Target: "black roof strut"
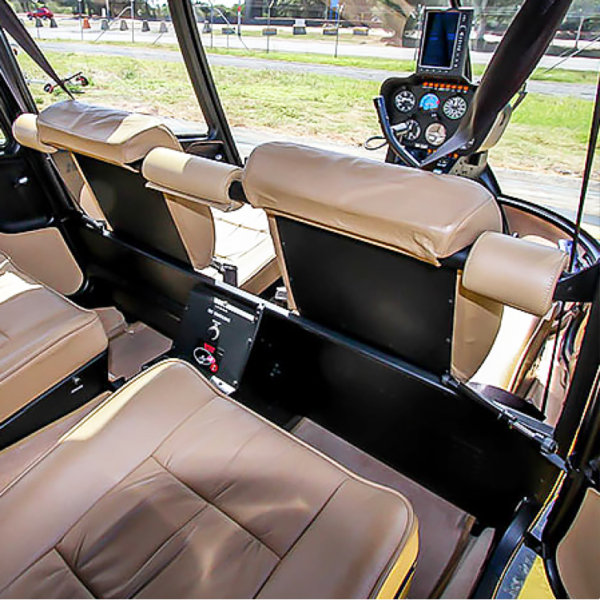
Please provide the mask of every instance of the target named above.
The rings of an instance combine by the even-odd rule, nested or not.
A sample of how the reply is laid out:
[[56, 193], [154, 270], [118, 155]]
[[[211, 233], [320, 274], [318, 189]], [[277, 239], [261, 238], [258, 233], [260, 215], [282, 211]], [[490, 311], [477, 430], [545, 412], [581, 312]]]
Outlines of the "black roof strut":
[[8, 4], [7, 0], [0, 0], [0, 25], [19, 45], [45, 74], [49, 77], [73, 100], [73, 95], [65, 85], [64, 81], [59, 77], [31, 36], [10, 5]]

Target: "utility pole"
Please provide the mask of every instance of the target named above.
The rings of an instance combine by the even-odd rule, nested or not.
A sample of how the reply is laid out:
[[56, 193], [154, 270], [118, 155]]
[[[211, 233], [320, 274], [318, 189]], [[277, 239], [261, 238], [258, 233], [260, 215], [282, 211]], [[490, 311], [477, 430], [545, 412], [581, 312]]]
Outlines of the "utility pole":
[[134, 33], [135, 25], [135, 0], [131, 0], [130, 4], [131, 14], [131, 27], [132, 43], [136, 42], [135, 41]]
[[340, 17], [342, 12], [344, 8], [344, 4], [341, 5], [337, 7], [336, 26], [336, 37], [334, 51], [334, 57], [337, 58], [338, 56], [339, 30], [340, 26]]
[[212, 0], [211, 0], [210, 5], [210, 31], [211, 49], [213, 46], [213, 36], [214, 16], [214, 5]]
[[269, 4], [268, 5], [267, 26], [267, 45], [266, 52], [269, 53], [270, 45], [270, 38], [271, 36], [269, 32], [270, 31], [271, 15], [271, 10], [275, 0], [271, 0]]

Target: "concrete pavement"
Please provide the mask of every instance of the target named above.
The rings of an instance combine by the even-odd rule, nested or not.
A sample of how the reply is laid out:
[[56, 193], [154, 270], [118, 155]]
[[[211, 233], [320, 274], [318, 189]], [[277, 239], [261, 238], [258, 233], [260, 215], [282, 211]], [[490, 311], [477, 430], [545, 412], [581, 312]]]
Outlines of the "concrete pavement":
[[[368, 42], [361, 43], [345, 41], [346, 34], [340, 36], [338, 51], [339, 56], [353, 56], [402, 60], [413, 60], [415, 56], [415, 48], [400, 48], [373, 41], [378, 35], [374, 32]], [[333, 55], [334, 42], [332, 38], [320, 40], [297, 38], [273, 37], [269, 40], [270, 50], [275, 51]], [[76, 19], [63, 18], [58, 20], [59, 27], [55, 29], [43, 28], [31, 34], [45, 40], [56, 39], [81, 40], [82, 35], [79, 23]], [[211, 42], [217, 47], [247, 48], [251, 50], [266, 50], [266, 37], [249, 35], [243, 36], [243, 43], [235, 36], [224, 36], [214, 34]], [[573, 57], [560, 66], [567, 69], [589, 71], [599, 71], [600, 59]], [[116, 25], [112, 25], [115, 30], [106, 31], [102, 36], [101, 41], [115, 41], [128, 42], [132, 41], [131, 28], [127, 31], [118, 31]], [[153, 22], [154, 32], [141, 33], [141, 22], [136, 21], [134, 37], [137, 41], [151, 43], [158, 38], [158, 24]], [[91, 30], [83, 30], [84, 41], [95, 41], [101, 32], [99, 21], [91, 20]], [[491, 58], [492, 53], [472, 52], [472, 61], [477, 64], [487, 64]], [[540, 63], [540, 67], [548, 68], [563, 60], [559, 57], [545, 56]], [[168, 32], [160, 37], [160, 43], [178, 43], [171, 25]], [[210, 46], [211, 36], [205, 33], [202, 37], [206, 47]], [[220, 31], [221, 26], [215, 26], [215, 32]], [[249, 25], [243, 27], [242, 31], [250, 29]], [[385, 33], [380, 30], [379, 37]], [[255, 30], [261, 29], [254, 26]]]

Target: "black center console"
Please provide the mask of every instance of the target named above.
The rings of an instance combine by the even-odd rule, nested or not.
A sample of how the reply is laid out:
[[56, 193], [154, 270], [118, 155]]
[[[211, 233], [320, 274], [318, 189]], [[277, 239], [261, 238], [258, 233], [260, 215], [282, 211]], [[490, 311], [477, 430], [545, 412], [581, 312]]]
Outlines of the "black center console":
[[262, 315], [262, 306], [250, 301], [246, 302], [241, 297], [231, 298], [200, 285], [191, 292], [186, 311], [181, 324], [180, 334], [176, 343], [175, 354], [194, 364], [208, 379], [222, 391], [227, 394], [234, 392], [238, 387], [254, 342], [259, 323]]

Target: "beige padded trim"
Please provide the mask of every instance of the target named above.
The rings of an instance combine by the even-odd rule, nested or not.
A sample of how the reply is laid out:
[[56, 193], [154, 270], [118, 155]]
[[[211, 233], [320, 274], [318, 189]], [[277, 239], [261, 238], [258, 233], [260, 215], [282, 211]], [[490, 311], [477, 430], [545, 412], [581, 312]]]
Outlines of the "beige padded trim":
[[503, 313], [503, 305], [465, 289], [462, 283], [462, 274], [458, 274], [456, 292], [456, 305], [454, 316], [451, 369], [452, 374], [460, 381], [466, 382], [475, 374], [488, 355], [493, 345], [500, 327]]
[[38, 116], [30, 113], [23, 113], [13, 122], [12, 129], [13, 135], [17, 142], [23, 146], [45, 153], [55, 153], [56, 149], [41, 142], [39, 138], [39, 133], [37, 125]]
[[39, 139], [44, 143], [122, 166], [129, 165], [144, 158], [149, 151], [159, 146], [180, 149], [180, 145], [173, 133], [165, 126], [161, 120], [155, 117], [108, 108], [89, 105], [76, 101], [69, 100], [51, 105], [42, 111], [38, 119]]
[[466, 179], [420, 171], [287, 143], [276, 142], [258, 146], [251, 154], [244, 173], [243, 183], [247, 197], [254, 206], [265, 209], [270, 214], [288, 216], [390, 248], [434, 264], [471, 244], [484, 231], [501, 231], [501, 216], [493, 196], [482, 186]]
[[210, 264], [214, 254], [215, 242], [215, 234], [213, 217], [211, 211], [207, 206], [169, 195], [165, 195], [167, 206], [175, 224], [191, 263], [196, 270], [201, 270]]
[[493, 232], [486, 232], [475, 243], [466, 262], [463, 277], [463, 284], [466, 289], [501, 303], [538, 316], [544, 316], [551, 307], [553, 294], [561, 274], [566, 267], [567, 255], [555, 248]]
[[6, 253], [16, 265], [46, 285], [65, 295], [71, 295], [80, 289], [84, 279], [83, 274], [79, 266], [58, 229], [51, 227], [24, 232], [9, 234], [0, 233], [0, 252]]
[[600, 557], [600, 493], [592, 488], [588, 488], [581, 506], [575, 519], [566, 535], [557, 547], [557, 564], [565, 588], [570, 598], [600, 598], [600, 570], [598, 562]]
[[146, 157], [142, 166], [142, 174], [149, 182], [151, 186], [171, 195], [180, 196], [188, 200], [210, 205], [227, 211], [239, 207], [240, 203], [232, 199], [229, 194], [230, 185], [235, 181], [241, 181], [243, 170], [239, 167], [200, 157], [187, 154], [183, 152], [166, 148], [155, 148]]
[[273, 241], [280, 272], [287, 291], [287, 309], [294, 311], [298, 311], [297, 306], [294, 298], [290, 279], [284, 258], [283, 249], [276, 222], [273, 217], [269, 217], [268, 221], [269, 225], [269, 230], [271, 234]]

